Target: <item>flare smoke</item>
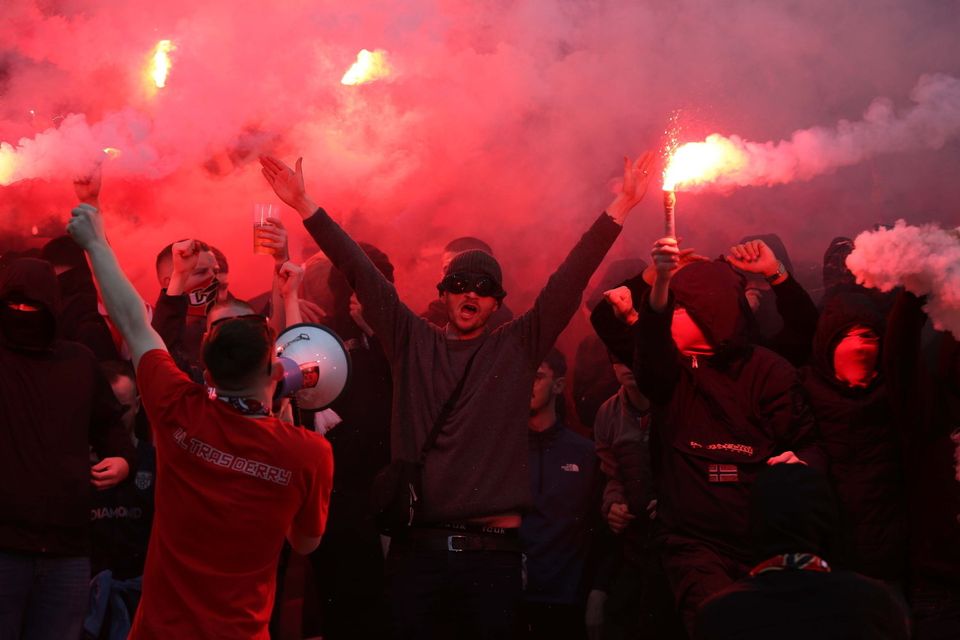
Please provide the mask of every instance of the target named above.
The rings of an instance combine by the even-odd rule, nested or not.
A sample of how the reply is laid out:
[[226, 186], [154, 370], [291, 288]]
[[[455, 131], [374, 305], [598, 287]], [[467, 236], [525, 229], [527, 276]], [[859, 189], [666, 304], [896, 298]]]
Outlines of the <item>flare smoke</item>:
[[911, 226], [899, 219], [893, 229], [883, 229], [861, 233], [855, 240], [855, 246], [846, 263], [860, 284], [886, 292], [901, 285], [916, 296], [929, 296], [924, 308], [937, 330], [949, 330], [955, 337], [960, 338], [960, 237], [957, 230], [945, 230], [936, 225]]
[[860, 121], [841, 120], [834, 128], [815, 127], [797, 131], [789, 139], [776, 142], [753, 142], [734, 135], [727, 137], [712, 133], [703, 142], [681, 145], [700, 147], [713, 159], [702, 173], [683, 185], [689, 188], [707, 184], [730, 186], [774, 185], [809, 179], [842, 167], [853, 165], [880, 154], [926, 149], [937, 149], [960, 135], [960, 79], [944, 74], [922, 75], [909, 96], [914, 106], [898, 114], [892, 102], [884, 97], [873, 100]]

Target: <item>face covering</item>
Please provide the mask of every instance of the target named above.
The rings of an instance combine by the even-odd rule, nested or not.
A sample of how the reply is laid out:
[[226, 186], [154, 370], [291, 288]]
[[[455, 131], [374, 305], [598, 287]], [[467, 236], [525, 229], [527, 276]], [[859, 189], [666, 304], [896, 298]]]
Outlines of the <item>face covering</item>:
[[678, 350], [685, 355], [697, 354], [708, 355], [713, 353], [713, 348], [709, 343], [703, 333], [684, 308], [676, 306], [671, 325], [671, 333]]
[[209, 308], [216, 302], [219, 285], [218, 279], [215, 276], [210, 282], [202, 286], [187, 292], [188, 302], [188, 315], [201, 317], [205, 316]]
[[876, 368], [879, 352], [879, 337], [871, 329], [860, 327], [847, 331], [834, 350], [834, 370], [837, 379], [854, 388], [866, 388], [878, 374]]
[[4, 301], [0, 306], [0, 330], [6, 343], [12, 348], [25, 350], [40, 351], [49, 348], [54, 339], [55, 329], [53, 318], [46, 310], [26, 311], [12, 308]]

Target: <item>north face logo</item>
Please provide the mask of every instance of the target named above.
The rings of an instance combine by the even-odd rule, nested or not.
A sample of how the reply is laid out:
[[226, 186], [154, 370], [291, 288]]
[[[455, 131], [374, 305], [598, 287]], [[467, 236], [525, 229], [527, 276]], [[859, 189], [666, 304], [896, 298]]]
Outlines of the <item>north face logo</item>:
[[580, 471], [579, 466], [575, 463], [568, 463], [561, 466], [561, 470], [568, 472], [572, 472], [576, 473]]

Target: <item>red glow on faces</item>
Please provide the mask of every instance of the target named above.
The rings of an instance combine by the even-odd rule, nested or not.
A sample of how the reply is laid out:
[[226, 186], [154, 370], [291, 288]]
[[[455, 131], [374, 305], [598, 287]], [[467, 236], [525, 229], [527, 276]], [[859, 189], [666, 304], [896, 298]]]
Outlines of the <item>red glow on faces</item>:
[[483, 333], [486, 323], [499, 306], [499, 302], [491, 296], [479, 296], [474, 292], [470, 291], [460, 294], [456, 294], [444, 291], [441, 296], [446, 306], [449, 320], [448, 329], [448, 335], [452, 332], [457, 339], [470, 339], [478, 337]]
[[854, 388], [865, 388], [877, 377], [877, 363], [879, 352], [879, 336], [871, 329], [864, 327], [854, 327], [846, 332], [834, 350], [834, 368], [837, 379]]
[[713, 348], [709, 343], [700, 328], [683, 307], [675, 307], [671, 328], [671, 333], [678, 350], [685, 355], [708, 355], [713, 353]]

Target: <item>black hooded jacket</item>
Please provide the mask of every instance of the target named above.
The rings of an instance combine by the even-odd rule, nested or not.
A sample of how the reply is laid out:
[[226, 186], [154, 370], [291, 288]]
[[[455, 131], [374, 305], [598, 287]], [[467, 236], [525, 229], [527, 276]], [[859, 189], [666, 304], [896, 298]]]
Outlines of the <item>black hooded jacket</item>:
[[[91, 351], [81, 344], [60, 339], [56, 331], [43, 349], [24, 349], [0, 326], [0, 511], [0, 550], [80, 556], [89, 553], [90, 444], [101, 457], [123, 456], [133, 468], [135, 452], [131, 441], [121, 427], [119, 406]], [[59, 320], [60, 302], [56, 278], [50, 265], [42, 260], [19, 259], [0, 271], [0, 301], [18, 299], [42, 306], [36, 321], [52, 320], [54, 328]]]
[[914, 582], [921, 584], [931, 581], [948, 585], [955, 590], [960, 587], [960, 451], [960, 343], [948, 333], [942, 333], [936, 368], [932, 376], [923, 365], [921, 351], [921, 331], [927, 319], [922, 307], [923, 300], [901, 290], [892, 308], [884, 341], [884, 362], [896, 424], [905, 440], [905, 470], [909, 499], [910, 519], [909, 563]]
[[[795, 369], [785, 360], [768, 349], [751, 345], [748, 340], [749, 312], [743, 292], [743, 280], [727, 263], [715, 262], [690, 264], [673, 277], [669, 304], [663, 312], [654, 312], [649, 305], [649, 294], [645, 294], [634, 329], [635, 347], [634, 372], [639, 388], [654, 405], [651, 438], [659, 525], [664, 532], [702, 540], [744, 563], [749, 559], [747, 509], [750, 487], [756, 474], [766, 467], [766, 459], [789, 450], [811, 465], [822, 465], [821, 454], [814, 444], [815, 432], [813, 417], [805, 401]], [[675, 303], [685, 307], [715, 350], [714, 356], [693, 358], [680, 354], [670, 332]]]
[[901, 444], [894, 420], [884, 377], [880, 375], [866, 389], [852, 388], [835, 377], [834, 352], [844, 333], [855, 326], [869, 327], [880, 337], [884, 333], [883, 319], [873, 300], [861, 294], [836, 293], [827, 303], [821, 315], [813, 343], [813, 362], [801, 370], [801, 377], [818, 424], [822, 448], [827, 456], [830, 480], [837, 495], [840, 507], [840, 548], [835, 558], [837, 566], [850, 569], [872, 577], [894, 580], [904, 577], [906, 548], [906, 507]]

